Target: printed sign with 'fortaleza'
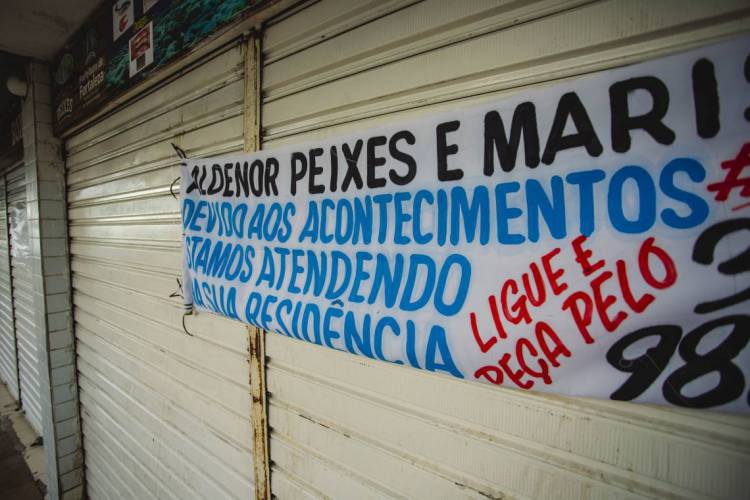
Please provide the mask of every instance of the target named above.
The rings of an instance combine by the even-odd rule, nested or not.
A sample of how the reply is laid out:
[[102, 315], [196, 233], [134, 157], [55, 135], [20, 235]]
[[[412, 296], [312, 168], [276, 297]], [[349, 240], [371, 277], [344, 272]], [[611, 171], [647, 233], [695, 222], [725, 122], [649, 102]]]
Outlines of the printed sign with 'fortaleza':
[[750, 36], [547, 86], [372, 129], [356, 130], [345, 136], [250, 154], [185, 161], [181, 178], [185, 301], [199, 310], [215, 312], [279, 334], [353, 354], [476, 381], [527, 390], [740, 412], [749, 411], [750, 337]]

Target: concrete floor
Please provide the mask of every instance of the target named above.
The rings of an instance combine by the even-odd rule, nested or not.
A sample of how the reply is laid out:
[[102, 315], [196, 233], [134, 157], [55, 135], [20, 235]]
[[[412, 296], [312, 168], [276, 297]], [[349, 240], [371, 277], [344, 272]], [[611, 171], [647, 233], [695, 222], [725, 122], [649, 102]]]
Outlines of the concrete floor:
[[23, 412], [17, 409], [17, 405], [5, 386], [0, 383], [0, 498], [23, 500], [42, 500], [44, 496], [46, 479], [44, 468], [44, 453], [43, 448], [38, 437], [26, 420]]

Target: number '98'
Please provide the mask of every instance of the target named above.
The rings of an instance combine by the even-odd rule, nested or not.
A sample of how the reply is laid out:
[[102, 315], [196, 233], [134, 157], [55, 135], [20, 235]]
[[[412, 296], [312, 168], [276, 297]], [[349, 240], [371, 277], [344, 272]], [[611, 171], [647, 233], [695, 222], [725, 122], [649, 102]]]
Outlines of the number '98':
[[[711, 320], [690, 331], [683, 338], [683, 330], [680, 326], [667, 324], [651, 326], [634, 331], [617, 341], [607, 352], [606, 359], [615, 369], [633, 374], [611, 395], [611, 399], [628, 401], [642, 395], [661, 374], [677, 350], [685, 363], [667, 376], [661, 389], [666, 400], [675, 405], [696, 408], [708, 408], [728, 403], [740, 397], [745, 389], [744, 373], [733, 361], [750, 342], [750, 315], [734, 314]], [[732, 233], [743, 230], [750, 230], [750, 218], [741, 218], [720, 222], [706, 229], [696, 240], [692, 257], [695, 262], [705, 265], [713, 264], [715, 249], [721, 239]], [[694, 311], [699, 314], [707, 314], [750, 299], [750, 287], [730, 296], [696, 305]], [[717, 269], [721, 274], [730, 275], [750, 271], [750, 246], [744, 252], [718, 264]], [[713, 372], [718, 374], [719, 380], [711, 389], [698, 395], [688, 396], [683, 394], [683, 388], [692, 382]], [[640, 356], [632, 359], [624, 356], [628, 347], [646, 338], [658, 338], [657, 343]], [[697, 349], [702, 340], [709, 335], [724, 335], [723, 340], [712, 349], [702, 353]], [[746, 400], [750, 405], [750, 392]]]

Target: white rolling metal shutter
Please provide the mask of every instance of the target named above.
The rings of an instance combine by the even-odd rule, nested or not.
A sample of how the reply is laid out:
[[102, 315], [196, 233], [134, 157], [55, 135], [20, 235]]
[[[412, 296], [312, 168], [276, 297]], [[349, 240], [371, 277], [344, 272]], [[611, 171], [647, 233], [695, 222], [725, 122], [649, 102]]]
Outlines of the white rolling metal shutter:
[[[8, 388], [14, 399], [19, 400], [18, 371], [12, 294], [11, 289], [12, 285], [10, 257], [6, 189], [6, 179], [4, 175], [0, 179], [0, 379]], [[18, 168], [17, 164], [10, 168]]]
[[[747, 498], [750, 487], [750, 422], [748, 417], [528, 393], [471, 383], [340, 353], [270, 333], [267, 340], [272, 491], [280, 498], [508, 498]], [[474, 103], [542, 83], [662, 55], [748, 29], [750, 14], [745, 0], [696, 2], [635, 0], [583, 1], [372, 1], [324, 0], [272, 22], [264, 38], [263, 109], [264, 149], [310, 139], [318, 139], [398, 119]]]
[[83, 437], [89, 498], [153, 498], [176, 499], [203, 498], [246, 498], [252, 495], [252, 442], [247, 334], [243, 325], [208, 314], [187, 318], [188, 335], [183, 331], [181, 298], [170, 298], [182, 269], [181, 228], [178, 201], [170, 195], [170, 185], [179, 174], [179, 161], [170, 143], [174, 142], [193, 156], [218, 155], [243, 149], [243, 56], [237, 44], [166, 85], [67, 140], [67, 173], [74, 314]]
[[12, 271], [12, 289], [17, 348], [17, 356], [21, 405], [33, 429], [41, 436], [42, 432], [41, 399], [39, 373], [39, 352], [40, 340], [38, 336], [39, 329], [35, 322], [34, 282], [31, 265], [31, 248], [29, 238], [27, 215], [27, 197], [25, 172], [22, 167], [8, 173], [6, 177], [7, 206], [10, 232], [10, 260]]

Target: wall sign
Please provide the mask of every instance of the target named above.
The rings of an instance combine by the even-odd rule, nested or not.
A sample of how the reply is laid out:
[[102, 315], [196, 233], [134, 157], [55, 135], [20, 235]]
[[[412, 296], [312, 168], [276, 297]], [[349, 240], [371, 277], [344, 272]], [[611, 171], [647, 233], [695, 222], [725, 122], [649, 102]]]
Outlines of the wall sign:
[[245, 155], [187, 160], [181, 178], [186, 300], [201, 311], [211, 311], [284, 335], [341, 351], [470, 380], [527, 390], [742, 412], [749, 410], [750, 332], [750, 37], [531, 90], [469, 108], [463, 108], [331, 139]]
[[129, 73], [131, 77], [153, 63], [153, 38], [152, 23], [148, 23], [131, 38], [129, 44]]
[[252, 9], [259, 9], [265, 0], [107, 0], [95, 11], [55, 58], [52, 65], [52, 90], [56, 132], [74, 124], [135, 84], [191, 50], [194, 46], [228, 23]]
[[133, 25], [134, 19], [134, 8], [133, 4], [134, 0], [115, 0], [112, 6], [112, 25], [113, 41], [115, 41]]

